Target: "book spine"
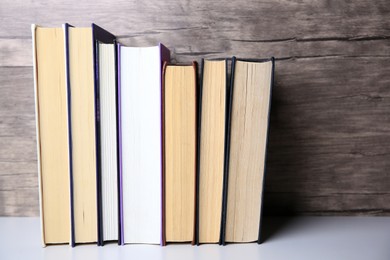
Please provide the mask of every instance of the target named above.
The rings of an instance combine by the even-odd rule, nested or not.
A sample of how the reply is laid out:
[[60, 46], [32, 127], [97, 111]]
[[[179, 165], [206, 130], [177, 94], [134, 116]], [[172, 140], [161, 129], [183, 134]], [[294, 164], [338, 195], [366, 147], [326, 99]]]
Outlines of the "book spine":
[[118, 203], [119, 203], [118, 207], [119, 213], [118, 211], [119, 220], [118, 218], [119, 226], [119, 230], [118, 245], [124, 245], [124, 229], [123, 206], [123, 180], [122, 161], [123, 163], [122, 156], [122, 143], [121, 108], [121, 57], [120, 59], [121, 54], [120, 50], [121, 46], [118, 42], [116, 50], [117, 50], [117, 115], [118, 147], [118, 176]]
[[95, 113], [95, 136], [96, 158], [96, 177], [97, 215], [97, 246], [104, 246], [103, 235], [103, 216], [102, 193], [101, 158], [101, 136], [100, 103], [100, 97], [99, 74], [99, 54], [98, 41], [96, 35], [95, 28], [96, 27], [92, 26], [93, 41], [92, 42], [93, 46], [94, 68], [94, 89]]
[[197, 147], [196, 170], [196, 202], [195, 215], [196, 213], [195, 222], [195, 244], [198, 245], [200, 244], [199, 237], [199, 202], [200, 196], [199, 196], [200, 174], [200, 158], [201, 136], [201, 132], [202, 98], [203, 82], [204, 66], [204, 59], [202, 59], [201, 62], [201, 74], [200, 79], [198, 84], [197, 99], [197, 107], [198, 105], [197, 114]]
[[91, 25], [93, 36], [93, 40], [94, 70], [94, 77], [95, 109], [95, 121], [96, 163], [96, 171], [97, 199], [97, 222], [98, 246], [104, 246], [103, 219], [102, 177], [101, 166], [102, 165], [101, 158], [101, 134], [100, 101], [99, 68], [99, 42], [110, 43], [115, 43], [115, 36], [110, 33], [102, 28], [93, 23]]
[[165, 60], [163, 63], [162, 74], [162, 86], [161, 91], [162, 95], [161, 110], [161, 117], [162, 125], [161, 129], [162, 139], [163, 144], [162, 147], [162, 158], [163, 156], [162, 165], [162, 192], [161, 196], [162, 198], [162, 230], [161, 241], [161, 245], [164, 246], [166, 245], [166, 235], [165, 231], [166, 227], [165, 204], [165, 184], [166, 186], [165, 179], [165, 127], [165, 76], [166, 68], [168, 64]]
[[233, 93], [234, 75], [236, 58], [233, 55], [231, 64], [230, 83], [228, 77], [228, 64], [226, 60], [226, 101], [227, 99], [225, 111], [226, 115], [225, 126], [225, 138], [224, 157], [225, 161], [224, 162], [224, 171], [223, 186], [222, 205], [221, 228], [220, 236], [220, 240], [219, 245], [225, 245], [226, 222], [228, 191], [229, 164], [230, 142], [231, 116]]
[[70, 85], [69, 64], [69, 24], [65, 23], [63, 26], [64, 31], [65, 47], [65, 60], [66, 62], [65, 67], [66, 73], [65, 71], [66, 77], [67, 98], [68, 118], [68, 125], [69, 147], [69, 158], [70, 170], [69, 174], [70, 186], [70, 219], [71, 223], [70, 238], [70, 244], [73, 248], [75, 245], [75, 232], [74, 209], [74, 203], [73, 180], [73, 172], [72, 168], [73, 164], [72, 155], [72, 134], [71, 127], [72, 129], [71, 118], [71, 89]]
[[265, 180], [266, 168], [267, 156], [267, 152], [269, 137], [269, 132], [270, 117], [271, 109], [272, 93], [274, 81], [275, 60], [273, 56], [271, 59], [272, 65], [271, 76], [270, 93], [269, 100], [268, 113], [267, 124], [266, 141], [265, 146], [266, 152], [265, 150], [264, 167], [263, 179], [261, 197], [260, 203], [261, 201], [260, 210], [260, 219], [259, 224], [258, 239], [257, 243], [260, 244], [263, 242], [262, 239], [262, 229], [263, 209], [264, 201], [263, 203], [264, 193]]
[[198, 92], [198, 82], [197, 78], [198, 74], [198, 65], [196, 61], [193, 61], [192, 64], [194, 71], [195, 87], [194, 85], [195, 105], [195, 158], [195, 171], [194, 180], [195, 184], [194, 191], [195, 192], [194, 197], [194, 208], [195, 206], [194, 213], [193, 234], [193, 238], [191, 244], [193, 245], [197, 245], [197, 220], [198, 216], [197, 211], [198, 192], [199, 188], [198, 177], [198, 162], [200, 158], [199, 150], [200, 150], [198, 146], [199, 142], [198, 133], [198, 116], [199, 118], [198, 111], [199, 107], [198, 106], [198, 97], [199, 99]]
[[38, 72], [37, 64], [36, 43], [36, 33], [37, 25], [33, 24], [31, 25], [32, 35], [32, 46], [33, 62], [34, 84], [35, 111], [36, 123], [36, 129], [37, 151], [37, 164], [38, 176], [39, 198], [40, 221], [41, 231], [41, 238], [42, 246], [44, 247], [46, 246], [45, 237], [44, 227], [43, 210], [42, 196], [43, 196], [42, 192], [42, 187], [41, 164], [41, 160], [40, 137], [40, 130], [39, 123], [40, 119], [39, 112], [38, 86], [37, 72]]
[[160, 139], [162, 143], [161, 148], [161, 170], [162, 168], [161, 177], [161, 214], [162, 212], [161, 219], [161, 233], [160, 246], [166, 246], [165, 233], [165, 194], [164, 171], [164, 145], [163, 141], [164, 131], [164, 97], [163, 93], [164, 89], [164, 84], [163, 82], [166, 64], [170, 62], [170, 50], [161, 43], [159, 43], [161, 64], [160, 71], [160, 91], [161, 111], [160, 122], [161, 128], [160, 135], [161, 133]]

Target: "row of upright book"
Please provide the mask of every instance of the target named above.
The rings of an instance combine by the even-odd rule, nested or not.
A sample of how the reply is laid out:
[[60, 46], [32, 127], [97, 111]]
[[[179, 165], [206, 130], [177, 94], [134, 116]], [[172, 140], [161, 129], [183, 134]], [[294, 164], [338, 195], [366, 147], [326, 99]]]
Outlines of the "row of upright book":
[[274, 66], [273, 58], [261, 60], [223, 59], [203, 60], [198, 74], [198, 64], [170, 64], [170, 51], [162, 44], [152, 47], [128, 47], [117, 43], [115, 36], [94, 24], [88, 28], [78, 28], [65, 24], [60, 28], [49, 28], [32, 25], [33, 42], [36, 115], [41, 220], [43, 244], [61, 244], [96, 243], [102, 245], [108, 241], [116, 241], [120, 244], [143, 243], [164, 245], [171, 242], [190, 242], [194, 244], [236, 242], [260, 242], [262, 200], [269, 116]]

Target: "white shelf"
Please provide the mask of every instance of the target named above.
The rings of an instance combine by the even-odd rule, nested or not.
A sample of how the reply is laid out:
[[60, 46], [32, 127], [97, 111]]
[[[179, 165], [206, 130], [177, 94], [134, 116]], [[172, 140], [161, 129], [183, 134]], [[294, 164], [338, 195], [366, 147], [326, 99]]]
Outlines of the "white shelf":
[[343, 260], [347, 259], [360, 260], [390, 260], [390, 217], [305, 217], [286, 219], [266, 219], [263, 224], [267, 228], [266, 241], [262, 244], [231, 244], [226, 246], [210, 245], [193, 246], [185, 244], [174, 244], [163, 247], [155, 245], [131, 245], [119, 246], [115, 244], [108, 244], [103, 247], [99, 247], [95, 245], [79, 245], [73, 248], [66, 245], [41, 247], [40, 223], [38, 218], [13, 218], [1, 217], [0, 222], [0, 260], [31, 259], [53, 259], [57, 260], [70, 259], [90, 260], [97, 259], [150, 259], [154, 260], [165, 259], [178, 259], [182, 260], [201, 259], [219, 260], [238, 259], [259, 259], [272, 260], [276, 259], [297, 260], [307, 259], [314, 260]]

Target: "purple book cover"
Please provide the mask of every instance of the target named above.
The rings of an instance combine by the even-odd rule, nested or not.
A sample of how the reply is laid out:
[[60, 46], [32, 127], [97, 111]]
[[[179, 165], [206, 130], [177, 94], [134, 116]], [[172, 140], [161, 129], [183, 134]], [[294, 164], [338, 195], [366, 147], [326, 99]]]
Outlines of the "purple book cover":
[[[163, 85], [163, 81], [162, 83], [163, 77], [163, 66], [164, 62], [170, 62], [170, 52], [168, 48], [166, 47], [161, 43], [159, 43], [160, 51], [160, 57], [161, 61], [160, 66], [160, 89], [161, 111], [161, 139], [160, 137], [161, 142], [163, 142], [163, 123], [164, 125], [163, 118], [163, 101], [162, 103], [163, 95], [162, 97], [163, 89], [162, 91]], [[161, 229], [162, 231], [161, 236], [161, 240], [160, 244], [164, 247], [166, 242], [165, 237], [165, 198], [164, 165], [164, 148], [162, 143], [161, 149], [161, 158], [162, 158], [161, 162], [162, 176], [161, 181], [162, 179], [161, 188], [162, 186], [161, 192], [162, 190], [161, 199], [161, 207], [162, 217], [161, 215], [162, 225]]]
[[99, 79], [99, 57], [98, 44], [99, 42], [106, 43], [115, 43], [115, 36], [110, 33], [102, 28], [93, 23], [91, 25], [92, 29], [93, 41], [94, 71], [94, 89], [95, 99], [95, 130], [96, 158], [96, 166], [97, 204], [97, 217], [98, 245], [102, 247], [104, 243], [103, 232], [103, 202], [102, 193], [101, 158], [101, 133], [100, 126], [101, 128], [100, 115], [100, 102]]

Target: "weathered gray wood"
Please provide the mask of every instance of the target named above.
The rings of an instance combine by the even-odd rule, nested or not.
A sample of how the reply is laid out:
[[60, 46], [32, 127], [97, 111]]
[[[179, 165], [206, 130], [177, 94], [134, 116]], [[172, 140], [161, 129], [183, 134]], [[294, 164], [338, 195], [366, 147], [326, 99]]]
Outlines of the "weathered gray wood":
[[361, 193], [325, 193], [309, 194], [303, 190], [300, 192], [279, 192], [273, 193], [267, 192], [264, 196], [265, 205], [264, 206], [266, 215], [348, 215], [361, 215], [386, 216], [390, 215], [390, 197], [389, 193], [373, 193], [369, 194]]
[[[151, 45], [161, 41], [172, 50], [172, 58], [178, 62], [189, 62], [203, 58], [211, 58], [226, 57], [235, 55], [242, 58], [249, 57], [266, 57], [275, 56], [278, 60], [293, 59], [310, 59], [331, 57], [368, 58], [383, 58], [390, 57], [390, 39], [364, 40], [355, 41], [351, 40], [300, 41], [294, 39], [272, 42], [250, 41], [231, 41], [226, 45], [226, 40], [210, 39], [198, 39], [184, 40], [178, 32], [170, 37], [166, 36], [163, 38], [159, 35], [154, 35], [150, 38], [141, 38], [136, 40], [132, 38], [124, 37], [118, 39], [122, 44], [132, 46], [138, 46]], [[32, 56], [31, 39], [0, 39], [0, 66], [32, 66]], [[195, 40], [197, 45], [192, 44]]]
[[130, 35], [136, 38], [143, 38], [149, 35], [160, 34], [161, 38], [169, 38], [166, 36], [179, 34], [188, 39], [221, 39], [226, 41], [235, 39], [242, 40], [271, 40], [291, 38], [308, 39], [371, 37], [389, 36], [390, 22], [386, 17], [390, 11], [390, 7], [387, 0], [379, 0], [372, 2], [362, 0], [352, 1], [322, 0], [280, 0], [218, 1], [190, 1], [186, 0], [148, 1], [130, 1], [122, 0], [113, 2], [109, 1], [96, 1], [92, 0], [82, 1], [75, 0], [50, 2], [14, 0], [2, 0], [0, 14], [2, 21], [0, 25], [0, 37], [27, 37], [30, 33], [29, 24], [33, 23], [57, 26], [64, 22], [70, 22], [76, 26], [88, 25], [92, 21], [100, 24], [118, 35]]
[[320, 0], [240, 1], [114, 1], [57, 1], [53, 3], [44, 3], [40, 1], [4, 0], [0, 2], [0, 215], [17, 216], [35, 216], [39, 214], [37, 177], [34, 103], [30, 24], [35, 23], [47, 26], [60, 26], [64, 21], [79, 26], [88, 26], [92, 21], [118, 36], [120, 43], [134, 46], [153, 45], [161, 41], [169, 47], [174, 61], [181, 62], [234, 55], [249, 58], [275, 56], [277, 60], [271, 119], [266, 181], [265, 212], [271, 214], [362, 215], [390, 215], [390, 49], [390, 5], [387, 0], [369, 2], [361, 0], [353, 1]]
[[32, 67], [0, 67], [0, 215], [11, 216], [37, 216], [39, 213], [37, 168], [36, 153], [34, 102], [34, 96], [32, 76]]
[[[274, 90], [270, 132], [266, 192], [293, 192], [310, 197], [318, 193], [323, 195], [330, 194], [389, 193], [390, 187], [389, 172], [390, 140], [389, 136], [390, 120], [390, 91], [389, 87], [390, 77], [388, 71], [390, 59], [327, 58], [320, 61], [314, 59], [294, 61], [278, 62], [276, 81]], [[373, 202], [367, 200], [354, 206], [369, 208]], [[323, 211], [331, 211], [333, 207], [324, 203]], [[382, 208], [388, 208], [388, 204], [383, 203]], [[299, 71], [293, 68], [299, 66]], [[308, 211], [312, 210], [309, 206]]]
[[6, 39], [0, 38], [0, 66], [32, 66], [32, 43], [31, 39]]

